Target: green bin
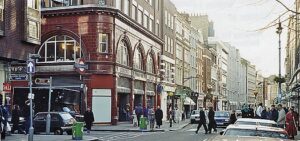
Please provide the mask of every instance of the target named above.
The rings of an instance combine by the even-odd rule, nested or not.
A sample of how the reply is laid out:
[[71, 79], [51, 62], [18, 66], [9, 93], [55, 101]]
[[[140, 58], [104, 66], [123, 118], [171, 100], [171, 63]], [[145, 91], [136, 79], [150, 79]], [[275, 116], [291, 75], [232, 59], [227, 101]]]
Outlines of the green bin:
[[82, 122], [77, 122], [73, 124], [72, 129], [72, 140], [82, 140], [83, 138], [83, 131], [84, 123]]
[[146, 130], [147, 128], [147, 119], [145, 117], [141, 117], [140, 120], [140, 129], [142, 130]]

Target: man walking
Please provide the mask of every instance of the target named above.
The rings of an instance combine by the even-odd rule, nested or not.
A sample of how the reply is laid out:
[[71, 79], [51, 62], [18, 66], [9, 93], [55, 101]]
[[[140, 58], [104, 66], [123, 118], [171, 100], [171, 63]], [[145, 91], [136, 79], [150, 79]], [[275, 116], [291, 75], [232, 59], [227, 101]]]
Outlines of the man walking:
[[137, 118], [138, 124], [138, 128], [140, 125], [140, 119], [142, 114], [143, 116], [143, 111], [142, 104], [139, 104], [138, 108], [137, 106], [135, 110], [135, 111]]
[[278, 116], [279, 114], [277, 122], [278, 126], [278, 127], [283, 128], [284, 128], [285, 124], [285, 120], [286, 116], [285, 110], [283, 108], [281, 104], [278, 104], [278, 110], [279, 110], [278, 114], [279, 112]]
[[208, 131], [207, 132], [206, 119], [205, 113], [202, 107], [200, 109], [200, 114], [199, 112], [200, 116], [200, 120], [198, 124], [197, 131], [196, 129], [196, 134], [198, 134], [198, 132], [202, 125], [203, 125], [205, 132], [206, 135]]
[[215, 112], [214, 112], [212, 107], [209, 107], [208, 117], [209, 121], [208, 128], [208, 133], [211, 133], [211, 131], [213, 128], [215, 132], [217, 132], [215, 118], [214, 120], [215, 114]]
[[93, 121], [94, 123], [94, 117], [93, 113], [90, 108], [87, 108], [87, 110], [84, 114], [84, 120], [86, 124], [87, 132], [89, 135], [90, 133], [91, 128]]
[[162, 126], [163, 112], [160, 108], [160, 106], [158, 106], [156, 111], [155, 112], [156, 126], [157, 124], [156, 128], [160, 128], [161, 124]]
[[259, 105], [257, 109], [256, 110], [256, 118], [261, 119], [261, 114], [263, 110], [262, 105], [262, 103], [259, 103]]

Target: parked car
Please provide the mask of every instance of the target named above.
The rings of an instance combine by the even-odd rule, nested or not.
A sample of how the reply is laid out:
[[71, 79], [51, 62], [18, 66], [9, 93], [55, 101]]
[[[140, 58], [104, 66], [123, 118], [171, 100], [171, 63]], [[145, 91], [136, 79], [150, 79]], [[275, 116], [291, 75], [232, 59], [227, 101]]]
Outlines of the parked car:
[[[72, 133], [72, 126], [76, 121], [69, 113], [65, 112], [50, 112], [51, 118], [51, 125], [50, 132], [55, 132], [53, 133], [57, 135], [61, 135], [65, 132], [69, 135], [73, 134]], [[35, 133], [44, 132], [46, 131], [46, 126], [47, 112], [40, 112], [36, 114], [34, 118], [34, 123]]]
[[193, 110], [191, 114], [190, 123], [193, 124], [199, 122], [200, 118], [200, 111], [198, 110]]
[[217, 137], [213, 137], [205, 140], [203, 141], [292, 141], [288, 139], [273, 138], [265, 137], [255, 136], [257, 137], [241, 136], [215, 136]]
[[243, 125], [233, 124], [235, 125], [230, 125], [223, 131], [219, 133], [224, 136], [239, 137], [254, 137], [264, 137], [275, 138], [284, 139], [288, 139], [288, 135], [286, 131], [285, 130], [280, 128], [263, 126], [255, 125]]
[[244, 118], [239, 118], [235, 123], [235, 124], [242, 125], [257, 125], [266, 126], [273, 127], [277, 127], [277, 123], [276, 122], [272, 120], [260, 119]]
[[72, 110], [68, 107], [64, 107], [62, 108], [64, 113], [65, 112], [72, 114], [70, 115], [76, 119], [76, 121], [83, 122], [84, 120], [84, 115], [82, 115], [78, 113], [75, 112], [77, 111]]
[[229, 125], [230, 113], [231, 112], [225, 111], [216, 111], [215, 114], [215, 120], [218, 127], [225, 127]]

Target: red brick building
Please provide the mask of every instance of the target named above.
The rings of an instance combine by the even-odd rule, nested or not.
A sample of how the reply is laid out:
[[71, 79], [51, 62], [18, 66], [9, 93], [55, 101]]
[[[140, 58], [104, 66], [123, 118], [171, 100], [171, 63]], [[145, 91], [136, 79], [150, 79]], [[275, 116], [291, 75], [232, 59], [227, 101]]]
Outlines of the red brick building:
[[[131, 114], [135, 106], [141, 104], [145, 107], [159, 105], [159, 95], [157, 91], [157, 87], [160, 81], [159, 74], [159, 58], [163, 42], [161, 39], [161, 27], [160, 4], [142, 0], [114, 1], [115, 0], [99, 1], [100, 3], [91, 0], [81, 1], [74, 0], [67, 3], [58, 0], [46, 1], [41, 2], [44, 7], [42, 10], [42, 45], [35, 50], [41, 57], [37, 63], [37, 72], [34, 77], [35, 83], [34, 88], [37, 93], [47, 93], [47, 87], [40, 86], [38, 82], [44, 78], [53, 77], [53, 95], [57, 96], [57, 102], [63, 99], [63, 105], [74, 105], [76, 109], [83, 110], [86, 106], [91, 107], [95, 115], [95, 121], [101, 123], [108, 123], [115, 124], [119, 121], [128, 121], [127, 108]], [[74, 65], [79, 62], [77, 61], [82, 59], [87, 67], [84, 71], [74, 69]], [[39, 101], [35, 100], [35, 103], [46, 104], [43, 99]], [[21, 93], [21, 87], [15, 93]]]

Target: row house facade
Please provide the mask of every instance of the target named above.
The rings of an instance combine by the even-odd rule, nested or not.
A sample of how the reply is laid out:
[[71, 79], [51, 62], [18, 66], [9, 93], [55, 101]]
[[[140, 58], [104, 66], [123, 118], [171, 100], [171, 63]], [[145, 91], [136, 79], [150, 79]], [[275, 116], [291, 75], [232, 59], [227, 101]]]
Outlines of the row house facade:
[[[160, 69], [161, 50], [164, 44], [162, 30], [162, 1], [128, 0], [105, 0], [101, 1], [91, 0], [74, 0], [66, 1], [42, 0], [41, 21], [42, 32], [41, 33], [41, 45], [36, 47], [34, 52], [41, 56], [36, 63], [36, 68], [37, 72], [33, 79], [34, 81], [51, 77], [53, 78], [53, 90], [52, 95], [57, 95], [59, 100], [66, 106], [70, 106], [78, 111], [83, 112], [86, 107], [92, 107], [95, 117], [95, 122], [102, 123], [116, 124], [121, 121], [128, 121], [127, 110], [132, 114], [134, 107], [140, 105], [144, 107], [155, 107], [161, 104]], [[43, 93], [44, 88], [35, 83], [34, 87], [37, 93]], [[25, 83], [22, 84], [18, 83], [13, 87], [24, 87]], [[73, 68], [78, 64], [85, 67], [78, 69]], [[23, 88], [14, 92], [15, 94], [23, 92]], [[42, 101], [36, 102], [42, 104], [48, 102]]]

